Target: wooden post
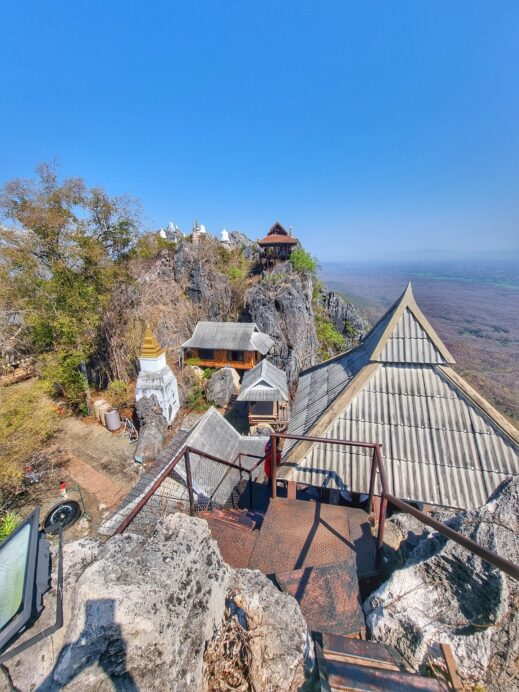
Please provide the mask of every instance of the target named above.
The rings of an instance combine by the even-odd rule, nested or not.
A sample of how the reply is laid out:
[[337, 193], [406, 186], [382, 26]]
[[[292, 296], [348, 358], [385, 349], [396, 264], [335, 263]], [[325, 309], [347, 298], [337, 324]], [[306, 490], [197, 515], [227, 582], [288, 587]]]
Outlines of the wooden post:
[[274, 433], [271, 437], [271, 481], [272, 485], [271, 494], [272, 499], [275, 499], [277, 495], [277, 485], [276, 481], [277, 463], [277, 438]]
[[184, 456], [186, 471], [186, 477], [188, 489], [190, 508], [190, 515], [194, 517], [195, 511], [194, 498], [193, 491], [192, 478], [190, 460], [189, 451], [186, 449]]
[[447, 668], [447, 670], [451, 685], [454, 692], [463, 692], [464, 687], [457, 671], [456, 663], [453, 656], [451, 648], [447, 643], [441, 643], [440, 646]]

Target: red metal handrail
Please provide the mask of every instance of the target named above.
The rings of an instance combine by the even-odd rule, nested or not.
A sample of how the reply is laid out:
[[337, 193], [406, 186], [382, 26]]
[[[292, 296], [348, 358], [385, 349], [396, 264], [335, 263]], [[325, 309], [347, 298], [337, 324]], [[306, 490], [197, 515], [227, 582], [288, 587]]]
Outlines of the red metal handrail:
[[[436, 520], [404, 501], [394, 496], [390, 491], [382, 455], [382, 445], [377, 443], [369, 443], [281, 433], [273, 433], [271, 437], [272, 445], [272, 458], [275, 459], [275, 452], [278, 440], [287, 439], [345, 446], [349, 446], [373, 449], [373, 456], [371, 462], [369, 497], [368, 507], [371, 509], [373, 497], [375, 492], [376, 473], [378, 469], [381, 489], [380, 495], [381, 499], [379, 515], [379, 523], [377, 539], [377, 553], [379, 558], [383, 544], [384, 528], [388, 502], [413, 516], [443, 535], [461, 545], [484, 560], [490, 563], [513, 578], [519, 581], [519, 566], [489, 550], [469, 538]], [[272, 471], [272, 497], [276, 498], [276, 465], [274, 461], [271, 465]]]
[[[381, 497], [377, 543], [377, 552], [380, 557], [383, 542], [384, 528], [388, 502], [413, 516], [448, 538], [456, 542], [515, 579], [519, 581], [519, 567], [513, 563], [500, 556], [431, 517], [390, 493], [389, 487], [381, 450], [381, 444], [279, 433], [273, 432], [271, 436], [271, 469], [272, 497], [276, 498], [276, 459], [278, 440], [285, 439], [373, 449], [371, 464], [369, 495], [369, 505], [370, 509], [375, 492], [376, 473], [378, 469], [381, 488]], [[249, 474], [249, 483], [252, 479], [252, 472], [261, 463], [262, 459], [251, 469], [246, 469], [241, 464], [235, 464], [187, 445], [181, 448], [138, 502], [117, 528], [114, 534], [121, 534], [128, 526], [172, 471], [181, 458], [185, 456], [186, 474], [190, 504], [190, 513], [194, 515], [193, 489], [189, 454], [191, 453]], [[237, 456], [241, 463], [241, 453]]]
[[203, 457], [221, 464], [249, 474], [249, 484], [252, 476], [252, 471], [246, 468], [202, 451], [188, 445], [184, 445], [177, 453], [173, 459], [166, 465], [160, 474], [149, 488], [138, 501], [135, 506], [123, 520], [115, 531], [113, 535], [122, 534], [152, 496], [171, 473], [182, 457], [185, 457], [186, 475], [190, 505], [190, 515], [194, 516], [194, 506], [193, 489], [190, 460], [190, 453]]

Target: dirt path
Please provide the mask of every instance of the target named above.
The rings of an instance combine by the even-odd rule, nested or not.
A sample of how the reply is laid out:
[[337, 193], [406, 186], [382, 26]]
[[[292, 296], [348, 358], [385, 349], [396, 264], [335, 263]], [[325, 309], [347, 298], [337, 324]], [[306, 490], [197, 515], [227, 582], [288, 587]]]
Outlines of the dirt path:
[[71, 458], [66, 467], [68, 473], [74, 481], [90, 494], [96, 497], [99, 503], [103, 504], [108, 508], [112, 508], [126, 495], [126, 490], [118, 484], [113, 482], [106, 474], [100, 472], [95, 469], [89, 464], [78, 458]]

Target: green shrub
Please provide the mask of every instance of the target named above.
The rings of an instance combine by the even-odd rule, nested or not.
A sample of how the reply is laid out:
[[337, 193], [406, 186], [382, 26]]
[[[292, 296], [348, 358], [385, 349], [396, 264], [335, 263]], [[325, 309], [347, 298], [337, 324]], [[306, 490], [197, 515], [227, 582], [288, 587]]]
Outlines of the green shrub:
[[230, 280], [234, 282], [243, 281], [247, 276], [247, 272], [244, 267], [236, 266], [232, 266], [227, 270], [227, 274]]
[[201, 361], [201, 359], [197, 357], [190, 357], [186, 359], [185, 358], [184, 365], [187, 366], [199, 366]]
[[202, 412], [206, 411], [210, 407], [205, 397], [205, 394], [202, 387], [200, 383], [195, 383], [191, 388], [186, 398], [186, 404], [188, 408], [192, 411], [197, 412]]
[[344, 336], [338, 332], [330, 321], [322, 314], [316, 316], [315, 322], [317, 337], [319, 342], [320, 358], [325, 359], [336, 353], [343, 351], [346, 347], [346, 342]]
[[121, 380], [114, 380], [108, 385], [107, 392], [111, 400], [114, 407], [118, 409], [128, 407], [131, 403], [128, 390], [128, 385]]
[[290, 254], [290, 260], [294, 268], [301, 273], [314, 275], [317, 270], [317, 260], [311, 256], [308, 252], [301, 248], [297, 248]]
[[19, 515], [14, 512], [6, 512], [0, 519], [0, 542], [9, 536], [16, 528], [20, 523], [21, 519], [20, 519]]
[[64, 397], [68, 405], [74, 412], [88, 415], [88, 410], [86, 402], [87, 382], [86, 378], [80, 370], [83, 361], [81, 354], [64, 350], [49, 354], [43, 359], [42, 375], [50, 394]]
[[205, 368], [203, 371], [203, 376], [204, 380], [210, 379], [214, 372], [214, 369], [210, 368]]
[[2, 389], [0, 404], [0, 495], [6, 497], [16, 493], [22, 486], [25, 465], [31, 463], [32, 458], [41, 451], [42, 447], [55, 431], [58, 423], [58, 418], [53, 406], [44, 393], [44, 389], [41, 383], [33, 380]]

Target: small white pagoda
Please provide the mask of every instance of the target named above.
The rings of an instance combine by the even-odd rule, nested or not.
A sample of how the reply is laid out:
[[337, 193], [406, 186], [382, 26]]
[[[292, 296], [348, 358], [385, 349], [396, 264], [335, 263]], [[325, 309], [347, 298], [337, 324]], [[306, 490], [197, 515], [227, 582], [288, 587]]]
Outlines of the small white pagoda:
[[136, 402], [144, 396], [149, 397], [154, 394], [158, 400], [166, 421], [170, 424], [175, 417], [179, 409], [179, 399], [177, 381], [166, 361], [165, 351], [154, 337], [148, 324], [147, 325], [139, 359], [140, 365], [140, 372], [137, 380], [135, 394]]

